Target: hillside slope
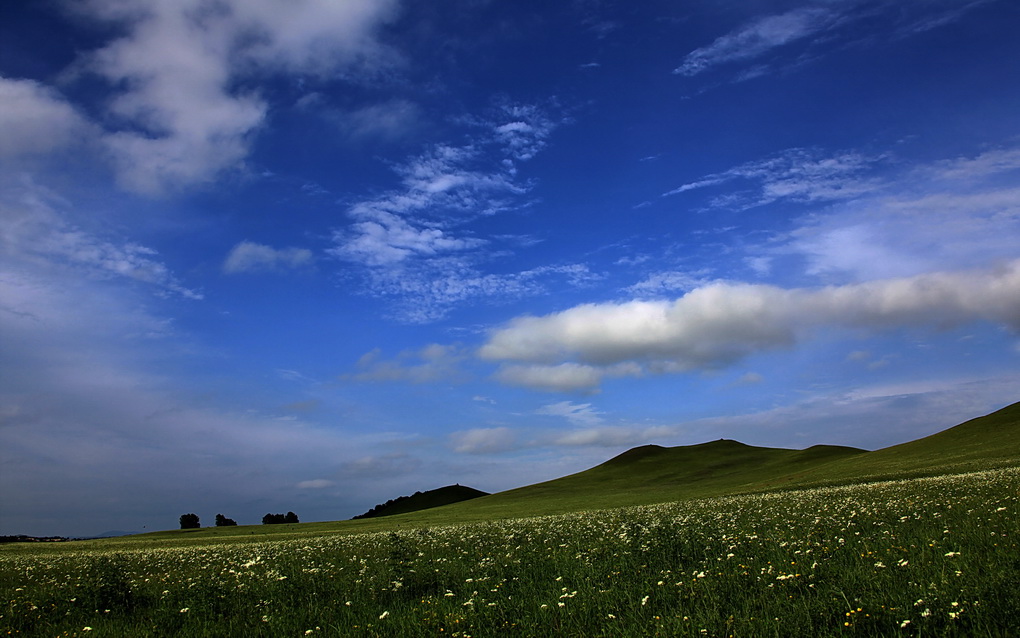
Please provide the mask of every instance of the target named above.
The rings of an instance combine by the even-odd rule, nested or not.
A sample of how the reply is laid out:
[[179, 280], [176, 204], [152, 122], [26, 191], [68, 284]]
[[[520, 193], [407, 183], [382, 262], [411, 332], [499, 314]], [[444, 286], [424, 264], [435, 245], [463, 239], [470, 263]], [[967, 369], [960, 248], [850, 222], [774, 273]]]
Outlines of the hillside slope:
[[871, 452], [849, 447], [818, 445], [802, 450], [756, 447], [725, 439], [691, 446], [665, 447], [650, 445], [636, 447], [586, 471], [435, 510], [428, 519], [480, 520], [530, 516], [662, 502], [795, 487], [804, 487], [970, 471], [1020, 463], [1020, 402], [924, 438]]
[[917, 440], [885, 448], [852, 458], [839, 459], [822, 467], [813, 468], [788, 478], [790, 483], [798, 485], [823, 484], [861, 480], [877, 480], [952, 473], [959, 473], [995, 467], [1020, 464], [1020, 403], [1015, 403], [988, 415], [970, 420], [948, 429]]

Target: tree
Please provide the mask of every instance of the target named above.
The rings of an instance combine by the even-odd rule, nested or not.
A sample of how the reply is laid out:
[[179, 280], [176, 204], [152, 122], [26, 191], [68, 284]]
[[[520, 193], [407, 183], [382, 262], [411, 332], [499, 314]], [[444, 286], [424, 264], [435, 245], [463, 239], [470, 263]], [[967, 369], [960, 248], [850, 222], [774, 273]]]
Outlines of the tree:
[[232, 519], [228, 518], [221, 514], [216, 514], [215, 524], [217, 527], [224, 526], [235, 526], [238, 524]]
[[193, 513], [180, 515], [180, 529], [196, 529], [201, 527], [199, 517]]
[[272, 524], [295, 523], [299, 522], [298, 516], [293, 512], [288, 512], [286, 515], [282, 514], [274, 514], [268, 513], [263, 517], [262, 522], [264, 524]]

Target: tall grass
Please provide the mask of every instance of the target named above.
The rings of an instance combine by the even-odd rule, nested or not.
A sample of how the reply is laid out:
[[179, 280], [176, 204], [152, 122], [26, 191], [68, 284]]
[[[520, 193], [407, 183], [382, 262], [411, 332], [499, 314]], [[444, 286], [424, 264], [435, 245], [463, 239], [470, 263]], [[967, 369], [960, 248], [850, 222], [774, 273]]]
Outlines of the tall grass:
[[0, 553], [0, 635], [63, 636], [289, 636], [318, 635], [385, 636], [551, 636], [1020, 636], [1020, 516], [1020, 468], [951, 476], [714, 499], [408, 531], [326, 535], [171, 546], [136, 544], [37, 546], [4, 547]]

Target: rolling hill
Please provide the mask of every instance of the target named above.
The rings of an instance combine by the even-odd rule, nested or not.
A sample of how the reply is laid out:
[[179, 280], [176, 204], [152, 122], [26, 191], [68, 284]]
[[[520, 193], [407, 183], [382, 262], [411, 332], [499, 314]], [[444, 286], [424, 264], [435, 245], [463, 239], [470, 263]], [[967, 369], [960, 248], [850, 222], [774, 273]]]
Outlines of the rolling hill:
[[422, 522], [444, 519], [463, 521], [541, 515], [772, 490], [965, 472], [1020, 463], [1020, 402], [924, 438], [871, 452], [849, 447], [818, 445], [802, 450], [756, 447], [725, 439], [691, 446], [665, 447], [650, 445], [633, 448], [591, 469], [557, 479], [493, 494], [482, 498], [422, 513]]
[[[223, 537], [241, 534], [271, 535], [395, 530], [555, 514], [748, 493], [956, 473], [1020, 465], [1020, 402], [918, 440], [872, 451], [840, 446], [817, 445], [801, 450], [759, 447], [723, 439], [696, 445], [669, 447], [646, 445], [630, 449], [590, 469], [560, 478], [489, 495], [463, 486], [450, 486], [397, 499], [374, 509], [382, 513], [357, 520], [280, 526], [247, 526], [194, 530], [189, 538]], [[180, 530], [126, 537], [122, 542], [158, 537], [179, 538]]]

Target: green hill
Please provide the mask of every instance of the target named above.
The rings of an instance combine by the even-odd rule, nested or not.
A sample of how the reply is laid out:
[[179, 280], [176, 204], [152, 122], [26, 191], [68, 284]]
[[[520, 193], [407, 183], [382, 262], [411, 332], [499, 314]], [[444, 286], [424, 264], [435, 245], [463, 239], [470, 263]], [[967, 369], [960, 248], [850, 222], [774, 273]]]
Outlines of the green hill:
[[1020, 403], [1015, 403], [988, 415], [970, 420], [948, 429], [920, 439], [871, 452], [855, 457], [836, 460], [832, 463], [789, 477], [796, 485], [825, 484], [863, 480], [890, 479], [965, 472], [1020, 464]]
[[[776, 490], [966, 472], [1020, 464], [1020, 402], [918, 440], [870, 452], [850, 447], [818, 445], [801, 450], [749, 446], [732, 440], [719, 440], [697, 445], [670, 447], [647, 445], [633, 448], [593, 468], [557, 479], [489, 495], [465, 486], [449, 486], [396, 499], [373, 509], [374, 515], [344, 522], [188, 530], [193, 538], [247, 534], [267, 535], [390, 530], [525, 517]], [[177, 539], [182, 531], [127, 537], [135, 541], [157, 536]]]
[[410, 496], [403, 496], [390, 500], [373, 508], [364, 514], [353, 517], [353, 519], [358, 519], [397, 515], [439, 507], [488, 495], [488, 493], [469, 487], [456, 484], [422, 492], [416, 492]]
[[520, 517], [663, 502], [761, 491], [962, 472], [1020, 464], [1020, 402], [924, 438], [871, 452], [849, 447], [818, 445], [801, 450], [749, 446], [736, 441], [721, 440], [690, 446], [666, 447], [651, 445], [636, 447], [584, 472], [503, 492], [431, 512], [423, 522], [439, 522], [441, 518], [459, 521]]

